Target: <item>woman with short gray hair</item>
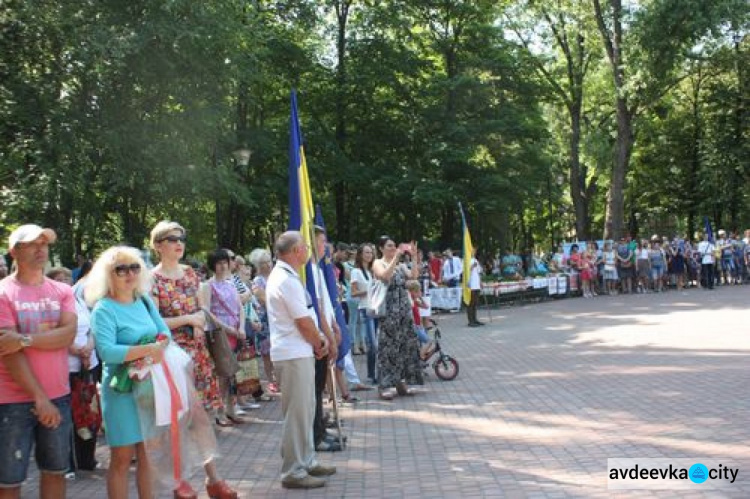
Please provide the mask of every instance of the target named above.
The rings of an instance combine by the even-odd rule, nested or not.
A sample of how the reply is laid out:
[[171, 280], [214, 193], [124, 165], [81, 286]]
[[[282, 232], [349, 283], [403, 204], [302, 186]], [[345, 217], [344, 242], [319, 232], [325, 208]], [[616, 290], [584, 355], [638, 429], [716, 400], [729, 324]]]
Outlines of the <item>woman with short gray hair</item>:
[[258, 348], [261, 354], [263, 361], [265, 374], [268, 382], [267, 387], [268, 391], [272, 393], [278, 393], [279, 389], [270, 355], [270, 334], [266, 304], [266, 295], [265, 291], [268, 278], [272, 269], [273, 265], [271, 254], [268, 250], [260, 248], [255, 248], [251, 253], [249, 257], [250, 262], [256, 270], [256, 275], [252, 282], [252, 290], [256, 298], [259, 305], [256, 310], [257, 314], [262, 326], [262, 330], [256, 333]]

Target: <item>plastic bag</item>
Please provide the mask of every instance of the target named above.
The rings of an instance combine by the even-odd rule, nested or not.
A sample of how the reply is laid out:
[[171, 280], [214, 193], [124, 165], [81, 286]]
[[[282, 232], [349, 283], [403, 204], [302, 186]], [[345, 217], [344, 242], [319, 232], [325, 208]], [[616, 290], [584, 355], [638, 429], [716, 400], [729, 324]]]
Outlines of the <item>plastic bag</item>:
[[181, 481], [189, 479], [192, 474], [218, 455], [215, 434], [209, 417], [203, 407], [195, 390], [193, 379], [193, 364], [189, 356], [173, 342], [165, 350], [163, 362], [151, 367], [151, 375], [144, 381], [134, 383], [133, 393], [138, 410], [141, 429], [153, 476], [158, 485], [170, 491], [177, 487]]

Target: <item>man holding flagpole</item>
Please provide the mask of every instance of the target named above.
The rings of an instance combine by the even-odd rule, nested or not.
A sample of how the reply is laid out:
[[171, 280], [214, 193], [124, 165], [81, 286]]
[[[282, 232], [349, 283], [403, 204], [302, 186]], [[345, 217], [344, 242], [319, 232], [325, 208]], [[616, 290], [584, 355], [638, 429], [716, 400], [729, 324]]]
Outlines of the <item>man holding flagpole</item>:
[[468, 327], [477, 327], [485, 325], [477, 319], [477, 310], [478, 300], [481, 288], [481, 278], [480, 280], [481, 267], [476, 257], [476, 251], [473, 247], [470, 234], [463, 209], [461, 203], [458, 204], [462, 220], [463, 238], [463, 254], [462, 285], [462, 293], [463, 301], [467, 306]]
[[[335, 318], [335, 313], [321, 269], [317, 264], [313, 266], [313, 278], [319, 302], [319, 322], [329, 344], [329, 350], [326, 356], [316, 361], [315, 368], [315, 402], [316, 406], [313, 428], [314, 443], [316, 451], [333, 452], [342, 451], [341, 442], [328, 435], [323, 415], [323, 395], [329, 370], [328, 366], [330, 362], [335, 362], [341, 337], [340, 331]], [[327, 243], [327, 237], [324, 229], [318, 225], [314, 226], [316, 251], [315, 252], [319, 259], [325, 257], [325, 247]]]
[[467, 306], [468, 327], [474, 327], [482, 326], [485, 324], [477, 319], [477, 309], [481, 287], [481, 278], [482, 268], [476, 257], [476, 248], [472, 248], [472, 252], [471, 257], [465, 256], [464, 261], [469, 261], [468, 280], [467, 286], [470, 291], [470, 300]]

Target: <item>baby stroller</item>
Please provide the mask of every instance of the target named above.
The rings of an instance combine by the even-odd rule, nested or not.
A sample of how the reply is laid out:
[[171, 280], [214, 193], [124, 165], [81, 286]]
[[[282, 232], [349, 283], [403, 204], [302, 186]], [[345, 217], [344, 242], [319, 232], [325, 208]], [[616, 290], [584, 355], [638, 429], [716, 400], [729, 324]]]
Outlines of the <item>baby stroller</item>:
[[423, 369], [427, 369], [432, 359], [432, 366], [438, 378], [445, 381], [449, 381], [455, 379], [459, 372], [459, 364], [454, 358], [447, 354], [443, 353], [440, 343], [441, 333], [434, 319], [430, 319], [433, 325], [427, 328], [428, 333], [432, 332], [434, 336], [433, 346], [425, 355], [420, 354]]

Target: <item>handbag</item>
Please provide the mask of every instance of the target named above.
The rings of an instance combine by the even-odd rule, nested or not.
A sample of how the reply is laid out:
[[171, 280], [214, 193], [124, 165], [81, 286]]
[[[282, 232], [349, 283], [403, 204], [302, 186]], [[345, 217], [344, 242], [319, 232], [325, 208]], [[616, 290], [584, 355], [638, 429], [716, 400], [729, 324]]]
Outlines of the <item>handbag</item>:
[[239, 368], [235, 377], [236, 381], [237, 395], [241, 396], [252, 395], [256, 394], [260, 389], [259, 370], [259, 366], [255, 347], [252, 341], [247, 340], [237, 355], [237, 360]]
[[217, 324], [213, 315], [208, 310], [203, 309], [206, 315], [207, 323], [211, 326], [211, 330], [206, 332], [206, 341], [209, 352], [214, 361], [216, 372], [218, 376], [227, 377], [231, 377], [235, 375], [239, 369], [239, 366], [228, 339], [228, 335], [224, 328]]
[[368, 317], [377, 318], [384, 317], [386, 314], [386, 301], [387, 285], [383, 281], [373, 278], [368, 289], [368, 303], [366, 313]]
[[73, 423], [75, 431], [82, 440], [89, 440], [97, 435], [102, 423], [102, 418], [100, 400], [96, 382], [92, 373], [88, 370], [82, 370], [78, 375], [73, 377], [71, 388], [71, 405], [73, 416]]

